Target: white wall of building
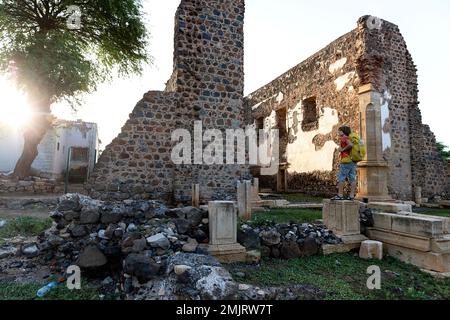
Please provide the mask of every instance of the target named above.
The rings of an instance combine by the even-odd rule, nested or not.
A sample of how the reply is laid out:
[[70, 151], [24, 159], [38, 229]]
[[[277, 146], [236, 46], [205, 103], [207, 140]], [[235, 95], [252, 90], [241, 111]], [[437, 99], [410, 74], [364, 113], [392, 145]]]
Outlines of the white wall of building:
[[[38, 147], [39, 154], [31, 166], [45, 176], [58, 177], [66, 170], [68, 155], [68, 151], [70, 147], [89, 148], [90, 166], [89, 171], [91, 173], [98, 157], [98, 132], [97, 125], [93, 123], [75, 122], [57, 120], [49, 130]], [[16, 163], [22, 153], [23, 147], [23, 136], [19, 131], [7, 128], [0, 132], [0, 172], [5, 173], [9, 173], [13, 171]]]

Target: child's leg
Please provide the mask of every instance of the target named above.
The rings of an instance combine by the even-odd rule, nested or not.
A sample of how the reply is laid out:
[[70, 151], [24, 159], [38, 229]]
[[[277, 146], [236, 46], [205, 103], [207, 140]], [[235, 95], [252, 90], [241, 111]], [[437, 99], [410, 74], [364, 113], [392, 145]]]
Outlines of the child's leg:
[[341, 163], [339, 171], [338, 182], [338, 196], [342, 198], [344, 195], [344, 185], [347, 178], [349, 172], [349, 168], [347, 164], [345, 164]]
[[351, 189], [350, 198], [353, 199], [355, 198], [357, 181], [356, 182], [357, 170], [357, 164], [352, 162], [349, 174], [349, 180], [351, 184]]
[[338, 185], [338, 193], [339, 197], [343, 197], [344, 189], [344, 182], [339, 182]]

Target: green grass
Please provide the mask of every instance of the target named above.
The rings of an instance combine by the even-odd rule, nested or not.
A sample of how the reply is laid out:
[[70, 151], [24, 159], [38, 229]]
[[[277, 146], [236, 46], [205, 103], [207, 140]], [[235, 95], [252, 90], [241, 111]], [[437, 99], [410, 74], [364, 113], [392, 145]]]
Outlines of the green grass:
[[413, 211], [422, 214], [435, 216], [446, 217], [450, 217], [450, 209], [440, 209], [424, 208], [420, 208]]
[[52, 224], [52, 220], [50, 218], [42, 219], [44, 218], [24, 217], [19, 217], [11, 220], [7, 220], [7, 224], [2, 228], [0, 230], [0, 238], [8, 238], [20, 235], [21, 236], [35, 236], [50, 228]]
[[288, 223], [292, 222], [300, 224], [305, 223], [311, 223], [317, 220], [322, 219], [322, 210], [304, 209], [273, 209], [267, 212], [256, 213], [253, 215], [251, 223], [258, 225], [264, 224], [267, 222], [284, 223]]
[[312, 196], [304, 194], [280, 194], [280, 197], [292, 203], [322, 203], [324, 197]]
[[[238, 281], [261, 286], [288, 286], [298, 284], [314, 286], [324, 292], [326, 300], [409, 300], [450, 299], [450, 279], [436, 279], [413, 266], [405, 264], [393, 258], [389, 257], [382, 261], [362, 260], [355, 254], [337, 254], [329, 256], [318, 256], [287, 261], [271, 259], [263, 260], [261, 267], [253, 269], [247, 273], [245, 279], [241, 279], [235, 275], [234, 276]], [[369, 290], [366, 285], [369, 275], [365, 273], [370, 265], [376, 265], [380, 267], [382, 272], [381, 281], [381, 290]], [[233, 266], [232, 274], [238, 271], [241, 266], [245, 272], [245, 265]]]
[[51, 290], [42, 298], [36, 297], [36, 292], [44, 285], [36, 284], [19, 284], [0, 282], [0, 300], [100, 300], [100, 291], [96, 287], [88, 285], [82, 285], [82, 290], [70, 290], [63, 284]]

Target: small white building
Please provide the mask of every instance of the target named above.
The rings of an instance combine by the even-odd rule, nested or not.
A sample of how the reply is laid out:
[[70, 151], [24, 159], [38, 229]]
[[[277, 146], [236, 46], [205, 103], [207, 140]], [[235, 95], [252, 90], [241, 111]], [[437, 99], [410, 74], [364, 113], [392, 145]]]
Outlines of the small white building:
[[[63, 178], [67, 169], [70, 149], [70, 178], [82, 182], [89, 176], [93, 169], [98, 157], [98, 148], [99, 144], [97, 124], [79, 121], [69, 121], [56, 119], [53, 123], [41, 142], [38, 147], [38, 155], [32, 165], [32, 167], [40, 177], [59, 179]], [[0, 173], [7, 174], [12, 172], [22, 152], [24, 140], [21, 132], [16, 129], [5, 129], [0, 132]]]

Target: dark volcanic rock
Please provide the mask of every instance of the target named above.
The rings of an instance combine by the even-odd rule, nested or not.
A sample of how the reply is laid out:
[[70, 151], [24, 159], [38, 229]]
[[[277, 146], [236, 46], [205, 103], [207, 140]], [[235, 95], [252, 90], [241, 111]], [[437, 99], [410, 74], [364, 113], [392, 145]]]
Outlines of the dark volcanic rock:
[[81, 252], [78, 259], [76, 263], [79, 267], [84, 268], [95, 268], [104, 266], [107, 262], [107, 258], [105, 256], [97, 247], [98, 246], [88, 246]]
[[298, 258], [302, 255], [301, 254], [298, 244], [294, 241], [285, 241], [281, 246], [280, 250], [280, 254], [281, 258], [286, 259], [293, 259]]
[[154, 278], [158, 275], [160, 271], [161, 265], [157, 264], [153, 259], [145, 255], [141, 254], [134, 254], [134, 253], [127, 256], [124, 263], [124, 272], [128, 274], [132, 275], [138, 278], [140, 282], [148, 281]]

